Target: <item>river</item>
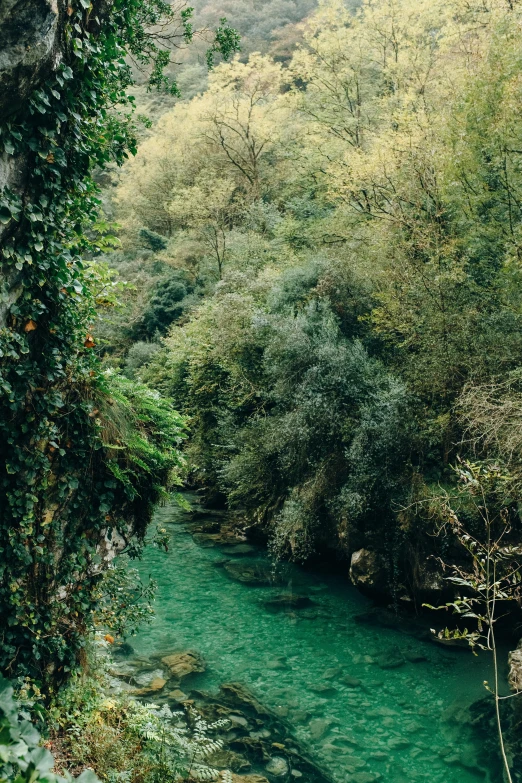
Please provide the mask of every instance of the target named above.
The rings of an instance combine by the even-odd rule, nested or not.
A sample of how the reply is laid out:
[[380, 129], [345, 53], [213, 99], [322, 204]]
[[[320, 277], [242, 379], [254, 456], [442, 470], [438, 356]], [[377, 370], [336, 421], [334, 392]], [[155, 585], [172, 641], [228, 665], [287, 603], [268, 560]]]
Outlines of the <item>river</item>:
[[[190, 533], [188, 512], [171, 506], [160, 509], [155, 520], [168, 528], [173, 540], [168, 554], [149, 545], [139, 566], [144, 577], [151, 575], [158, 583], [155, 620], [131, 641], [138, 654], [148, 657], [170, 649], [195, 649], [205, 658], [207, 671], [197, 676], [197, 687], [215, 691], [224, 681], [240, 681], [290, 726], [295, 737], [327, 774], [337, 782], [382, 780], [388, 783], [474, 783], [492, 780], [493, 762], [481, 755], [482, 740], [473, 724], [470, 705], [487, 695], [482, 681], [492, 679], [489, 655], [442, 648], [422, 636], [422, 629], [411, 622], [394, 628], [393, 616], [383, 616], [339, 574], [313, 573], [289, 564], [277, 568], [274, 583], [255, 586], [232, 577], [272, 568], [262, 548], [209, 546]], [[282, 592], [302, 596], [301, 606], [278, 604]]]

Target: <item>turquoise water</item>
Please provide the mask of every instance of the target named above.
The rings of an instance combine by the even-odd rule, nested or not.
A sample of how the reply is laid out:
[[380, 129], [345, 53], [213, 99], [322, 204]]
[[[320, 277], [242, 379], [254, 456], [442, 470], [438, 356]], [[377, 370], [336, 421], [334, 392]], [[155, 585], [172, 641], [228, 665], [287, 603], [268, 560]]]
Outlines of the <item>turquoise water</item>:
[[[313, 574], [286, 564], [277, 574], [277, 583], [269, 586], [251, 586], [232, 579], [224, 566], [225, 559], [235, 561], [239, 568], [270, 566], [262, 549], [236, 556], [219, 547], [201, 547], [185, 526], [189, 515], [179, 509], [168, 507], [160, 510], [156, 518], [171, 529], [172, 545], [168, 554], [149, 546], [140, 567], [144, 575], [152, 574], [159, 586], [155, 621], [131, 641], [138, 654], [147, 656], [170, 650], [194, 649], [203, 654], [208, 670], [196, 676], [192, 686], [215, 691], [223, 681], [244, 682], [257, 697], [287, 722], [313, 759], [337, 781], [364, 781], [452, 783], [473, 783], [492, 780], [488, 762], [478, 761], [481, 742], [470, 720], [469, 705], [487, 695], [482, 683], [492, 679], [488, 655], [473, 656], [470, 652], [444, 649], [407, 631], [372, 621], [372, 604], [338, 575]], [[282, 612], [266, 606], [264, 602], [289, 591], [310, 598], [304, 608], [283, 607]]]

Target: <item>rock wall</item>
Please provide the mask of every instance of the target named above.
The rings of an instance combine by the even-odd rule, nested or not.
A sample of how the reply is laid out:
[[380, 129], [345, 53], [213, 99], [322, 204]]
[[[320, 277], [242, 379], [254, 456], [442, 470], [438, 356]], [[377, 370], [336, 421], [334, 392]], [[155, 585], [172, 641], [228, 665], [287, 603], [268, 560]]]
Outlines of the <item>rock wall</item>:
[[[57, 0], [0, 0], [0, 122], [19, 119], [16, 115], [23, 111], [25, 103], [30, 95], [61, 61], [60, 43], [61, 13]], [[26, 182], [27, 160], [23, 157], [0, 153], [0, 193], [6, 188], [23, 197]], [[18, 274], [0, 263], [0, 329], [4, 326], [9, 308], [19, 295]], [[5, 226], [0, 223], [0, 244], [17, 228], [11, 224]]]

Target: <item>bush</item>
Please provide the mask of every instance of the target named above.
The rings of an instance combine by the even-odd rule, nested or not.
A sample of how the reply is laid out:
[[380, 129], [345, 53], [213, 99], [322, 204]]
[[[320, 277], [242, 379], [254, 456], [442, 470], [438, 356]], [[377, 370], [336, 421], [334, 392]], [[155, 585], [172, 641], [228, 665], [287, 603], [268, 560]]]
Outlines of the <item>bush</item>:
[[135, 378], [138, 370], [149, 363], [154, 356], [160, 349], [159, 343], [139, 341], [132, 345], [128, 352], [125, 364], [125, 373], [128, 378]]
[[[41, 737], [26, 713], [21, 713], [13, 695], [14, 691], [11, 685], [0, 674], [0, 783], [60, 783], [74, 780], [68, 773], [62, 777], [51, 772], [55, 763], [53, 756], [47, 749], [41, 746]], [[101, 783], [92, 770], [85, 770], [76, 780], [80, 783]]]

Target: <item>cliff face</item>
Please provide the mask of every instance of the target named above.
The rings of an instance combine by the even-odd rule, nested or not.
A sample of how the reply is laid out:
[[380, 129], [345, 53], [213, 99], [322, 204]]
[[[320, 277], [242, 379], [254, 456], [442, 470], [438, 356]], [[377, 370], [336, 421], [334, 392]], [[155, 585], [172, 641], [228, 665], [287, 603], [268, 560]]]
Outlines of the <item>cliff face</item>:
[[[8, 120], [20, 110], [29, 96], [59, 63], [61, 59], [59, 40], [60, 16], [57, 0], [0, 0], [0, 121]], [[21, 197], [24, 193], [27, 167], [27, 160], [23, 157], [0, 153], [0, 193], [6, 188]], [[12, 268], [8, 270], [0, 264], [0, 328], [4, 327], [7, 312], [19, 294], [18, 280], [19, 276]], [[17, 228], [12, 225], [4, 226], [0, 221], [0, 242]]]

